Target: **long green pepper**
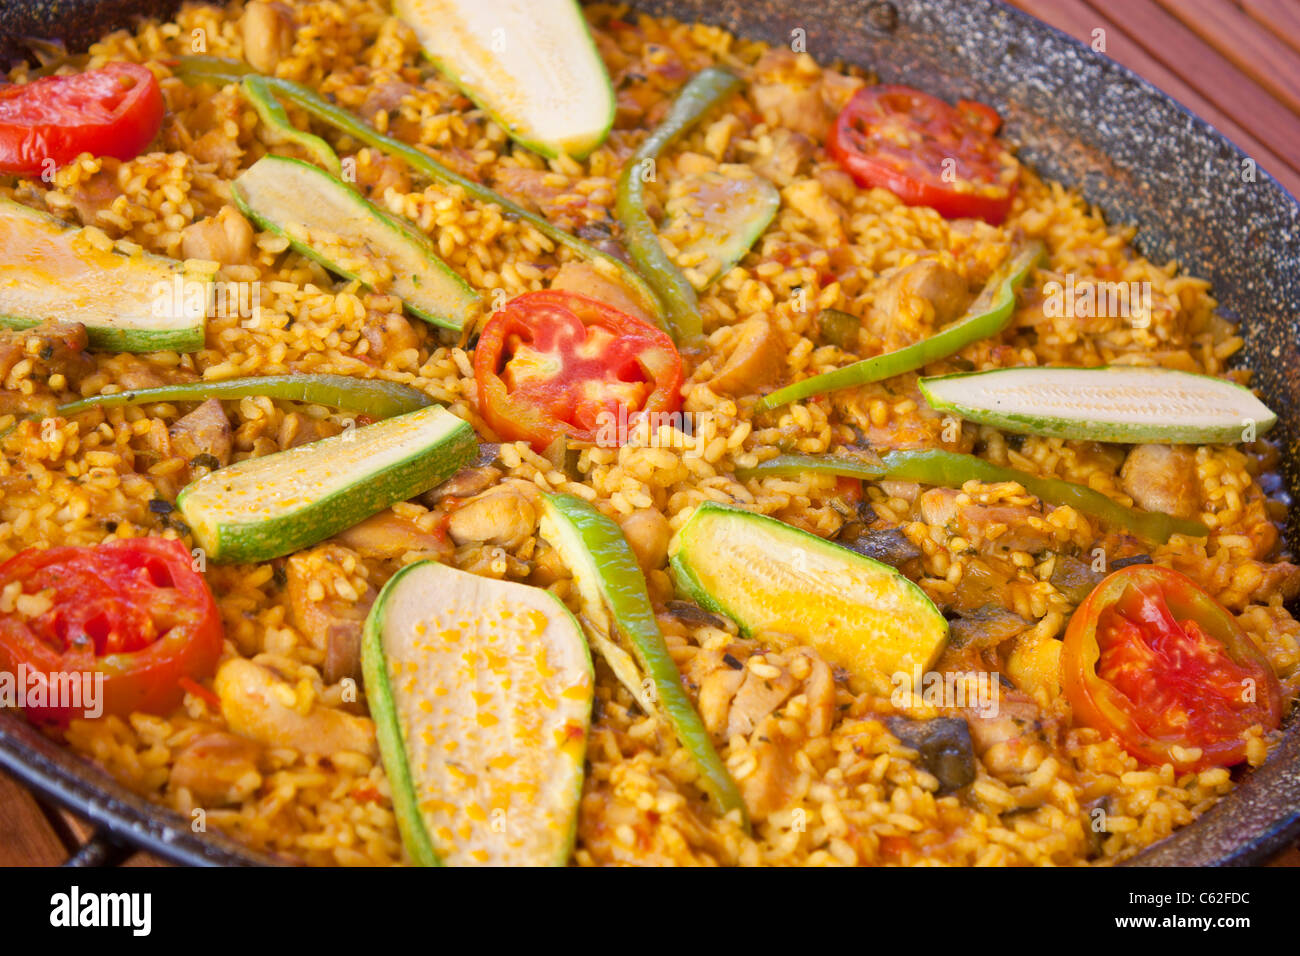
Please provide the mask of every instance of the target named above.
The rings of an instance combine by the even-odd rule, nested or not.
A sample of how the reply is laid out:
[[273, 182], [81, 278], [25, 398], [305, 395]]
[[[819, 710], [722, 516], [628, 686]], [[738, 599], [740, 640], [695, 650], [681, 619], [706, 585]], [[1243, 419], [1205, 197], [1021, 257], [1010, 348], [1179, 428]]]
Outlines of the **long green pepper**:
[[742, 86], [739, 78], [724, 69], [708, 68], [696, 74], [679, 93], [666, 118], [641, 145], [625, 165], [617, 186], [615, 214], [623, 229], [623, 241], [633, 262], [657, 294], [665, 310], [670, 333], [679, 344], [697, 338], [703, 330], [695, 289], [662, 249], [653, 221], [645, 208], [646, 165], [655, 163], [662, 152], [692, 127], [714, 106]]
[[867, 359], [797, 382], [773, 392], [761, 399], [755, 407], [757, 411], [772, 409], [788, 403], [831, 391], [858, 386], [900, 375], [951, 355], [973, 342], [999, 334], [1006, 326], [1014, 313], [1016, 291], [1045, 254], [1043, 242], [1035, 240], [1013, 256], [990, 282], [965, 317], [938, 333], [906, 347]]
[[1210, 532], [1202, 523], [1154, 512], [1145, 512], [1123, 506], [1100, 492], [1086, 486], [1058, 479], [1038, 477], [1026, 472], [996, 465], [975, 456], [941, 450], [890, 451], [877, 459], [855, 459], [826, 455], [780, 455], [754, 467], [737, 470], [736, 475], [743, 480], [769, 476], [796, 476], [811, 472], [869, 480], [899, 480], [960, 489], [966, 481], [975, 480], [987, 483], [1016, 482], [1045, 503], [1057, 506], [1068, 506], [1107, 523], [1121, 527], [1147, 540], [1165, 544], [1174, 533], [1203, 538]]
[[547, 514], [557, 527], [554, 539], [547, 538], [578, 578], [584, 564], [593, 572], [591, 581], [606, 606], [617, 630], [627, 638], [645, 675], [652, 681], [657, 702], [683, 747], [691, 754], [700, 776], [700, 784], [721, 814], [738, 809], [748, 828], [747, 812], [739, 789], [713, 745], [710, 735], [683, 687], [680, 674], [655, 619], [644, 576], [618, 524], [581, 499], [571, 494], [546, 494]]

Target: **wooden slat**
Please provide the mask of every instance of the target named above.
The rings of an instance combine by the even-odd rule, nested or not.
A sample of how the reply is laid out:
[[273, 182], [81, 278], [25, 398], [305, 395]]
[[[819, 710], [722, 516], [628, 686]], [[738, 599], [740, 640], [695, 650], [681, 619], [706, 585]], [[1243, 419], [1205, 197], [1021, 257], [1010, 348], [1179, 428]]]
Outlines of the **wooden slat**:
[[1233, 4], [1222, 0], [1158, 0], [1165, 9], [1293, 112], [1300, 112], [1300, 77], [1295, 68], [1295, 57], [1292, 50]]
[[1281, 182], [1293, 194], [1300, 195], [1300, 165], [1293, 166], [1193, 89], [1175, 74], [1155, 60], [1118, 25], [1082, 0], [1009, 0], [1012, 4], [1086, 43], [1090, 43], [1092, 31], [1099, 27], [1106, 30], [1106, 55], [1137, 73], [1214, 126]]
[[6, 774], [0, 773], [0, 866], [55, 866], [65, 861], [69, 853], [32, 794]]
[[[1239, 4], [1250, 17], [1267, 29], [1271, 31], [1294, 50], [1300, 53], [1300, 5], [1294, 0], [1238, 0]], [[1294, 72], [1297, 64], [1292, 63], [1289, 69]]]
[[[1225, 59], [1184, 24], [1152, 0], [1090, 0], [1091, 5], [1114, 21], [1122, 23], [1126, 31], [1149, 55], [1180, 76], [1184, 81], [1257, 138], [1266, 140], [1272, 151], [1283, 157], [1300, 157], [1300, 119], [1286, 106], [1273, 98], [1250, 78]], [[1268, 166], [1247, 144], [1238, 142], [1260, 165]]]

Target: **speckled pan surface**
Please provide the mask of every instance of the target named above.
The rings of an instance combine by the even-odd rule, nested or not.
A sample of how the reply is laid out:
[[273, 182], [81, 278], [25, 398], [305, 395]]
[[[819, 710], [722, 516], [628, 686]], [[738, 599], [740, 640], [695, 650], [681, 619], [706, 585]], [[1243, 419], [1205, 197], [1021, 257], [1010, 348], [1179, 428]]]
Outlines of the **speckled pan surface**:
[[[1281, 418], [1274, 436], [1284, 444], [1284, 473], [1292, 495], [1300, 494], [1300, 329], [1300, 205], [1219, 133], [1125, 69], [1036, 20], [992, 0], [632, 0], [634, 9], [725, 26], [738, 34], [788, 44], [798, 31], [807, 51], [823, 63], [838, 59], [872, 68], [883, 80], [903, 82], [947, 98], [969, 97], [989, 102], [1006, 118], [1006, 136], [1019, 146], [1020, 157], [1045, 176], [1079, 188], [1104, 209], [1110, 221], [1137, 224], [1140, 251], [1156, 260], [1177, 258], [1189, 271], [1210, 279], [1225, 313], [1240, 320], [1246, 344], [1242, 361], [1254, 369], [1265, 399]], [[1234, 793], [1194, 823], [1133, 861], [1139, 865], [1249, 864], [1261, 861], [1300, 832], [1300, 731], [1295, 720], [1270, 762], [1246, 778]], [[20, 777], [80, 810], [91, 804], [96, 820], [166, 856], [185, 862], [264, 862], [211, 835], [197, 837], [182, 820], [108, 785], [74, 756], [40, 740], [13, 717], [0, 716], [0, 764], [19, 770]], [[0, 0], [0, 58], [12, 56], [19, 36], [60, 37], [81, 46], [129, 13], [175, 7], [167, 0]], [[1300, 516], [1293, 512], [1288, 537], [1294, 550], [1300, 542]]]

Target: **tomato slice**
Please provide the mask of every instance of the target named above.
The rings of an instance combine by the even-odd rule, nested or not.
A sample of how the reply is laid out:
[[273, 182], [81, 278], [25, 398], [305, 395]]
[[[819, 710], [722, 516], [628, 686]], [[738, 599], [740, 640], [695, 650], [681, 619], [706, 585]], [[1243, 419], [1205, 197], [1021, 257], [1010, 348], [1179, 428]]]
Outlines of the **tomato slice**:
[[473, 363], [481, 415], [504, 440], [526, 440], [540, 452], [559, 437], [601, 444], [621, 444], [640, 415], [675, 412], [680, 406], [682, 359], [667, 334], [602, 302], [575, 293], [551, 290], [527, 293], [515, 298], [489, 319], [478, 340]]
[[1271, 667], [1232, 615], [1194, 582], [1176, 571], [1153, 565], [1126, 567], [1103, 580], [1077, 610], [1067, 628], [1061, 658], [1062, 684], [1077, 721], [1116, 738], [1128, 752], [1148, 764], [1172, 763], [1180, 771], [1238, 764], [1246, 758], [1246, 732], [1253, 726], [1276, 730], [1282, 717], [1281, 689]]
[[995, 136], [1001, 122], [996, 112], [984, 104], [962, 100], [955, 106], [911, 87], [881, 84], [860, 89], [839, 113], [828, 139], [829, 152], [862, 188], [884, 187], [909, 205], [930, 206], [946, 218], [979, 218], [996, 225], [1004, 220], [1014, 196], [1019, 169], [1018, 162]]
[[[38, 683], [45, 688], [46, 705], [24, 707], [27, 717], [35, 722], [63, 726], [73, 717], [82, 715], [95, 692], [92, 683], [102, 674], [102, 713], [124, 715], [134, 712], [167, 713], [182, 701], [185, 677], [195, 680], [213, 675], [223, 647], [223, 630], [217, 606], [202, 576], [192, 568], [192, 555], [180, 541], [149, 537], [111, 541], [95, 547], [64, 547], [25, 550], [0, 566], [0, 594], [17, 581], [24, 595], [33, 596], [25, 611], [20, 601], [9, 613], [0, 612], [0, 669], [12, 675], [26, 674], [27, 700]], [[66, 693], [56, 699], [60, 686], [69, 688], [79, 682], [82, 707], [71, 706]]]
[[40, 176], [48, 159], [61, 167], [84, 152], [126, 160], [136, 157], [158, 134], [164, 114], [164, 103], [157, 80], [149, 69], [139, 64], [120, 62], [80, 74], [44, 77], [29, 83], [0, 87], [0, 173]]

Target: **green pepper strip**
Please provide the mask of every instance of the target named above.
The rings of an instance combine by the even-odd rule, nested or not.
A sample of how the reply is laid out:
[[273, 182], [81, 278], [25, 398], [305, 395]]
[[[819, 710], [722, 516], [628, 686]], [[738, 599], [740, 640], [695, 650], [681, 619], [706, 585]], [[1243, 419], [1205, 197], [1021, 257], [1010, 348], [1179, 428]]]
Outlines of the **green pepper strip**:
[[353, 411], [378, 419], [393, 417], [433, 404], [427, 395], [411, 387], [397, 383], [332, 374], [293, 374], [281, 376], [259, 376], [179, 384], [98, 395], [60, 406], [54, 412], [64, 418], [92, 409], [167, 402], [258, 396], [317, 404]]
[[736, 470], [737, 478], [745, 479], [769, 476], [798, 475], [813, 472], [870, 480], [892, 479], [960, 489], [966, 481], [975, 480], [987, 483], [1016, 482], [1044, 502], [1058, 506], [1070, 506], [1082, 513], [1123, 528], [1147, 540], [1165, 544], [1174, 533], [1203, 538], [1210, 530], [1200, 522], [1126, 507], [1092, 488], [1058, 479], [1038, 477], [1023, 471], [995, 465], [975, 456], [940, 450], [891, 451], [881, 456], [880, 463], [832, 456], [781, 455], [751, 468]]
[[646, 164], [653, 164], [662, 152], [688, 130], [715, 105], [740, 87], [740, 79], [724, 69], [708, 68], [696, 74], [679, 93], [666, 118], [641, 145], [625, 165], [617, 186], [615, 214], [623, 228], [623, 240], [634, 263], [658, 295], [666, 310], [670, 334], [679, 344], [698, 337], [703, 330], [695, 289], [664, 251], [645, 205]]
[[1010, 321], [1014, 311], [1016, 290], [1045, 255], [1043, 242], [1035, 240], [1010, 258], [989, 283], [965, 316], [934, 335], [908, 346], [797, 382], [769, 394], [755, 405], [757, 411], [766, 410], [822, 393], [867, 384], [912, 371], [953, 354], [971, 343], [1000, 333]]
[[[358, 140], [404, 162], [434, 181], [459, 187], [479, 202], [498, 205], [509, 217], [526, 221], [551, 240], [568, 248], [587, 260], [605, 260], [613, 265], [624, 282], [636, 292], [660, 326], [665, 329], [663, 307], [651, 286], [629, 265], [569, 233], [486, 186], [458, 174], [415, 146], [383, 134], [346, 110], [332, 104], [317, 93], [297, 83], [277, 77], [263, 77], [268, 88], [301, 107], [317, 119]], [[201, 83], [241, 83], [245, 77], [254, 72], [250, 66], [238, 61], [206, 56], [184, 56], [170, 63], [175, 76], [190, 85]]]
[[699, 772], [701, 785], [722, 814], [738, 809], [748, 829], [747, 811], [738, 787], [714, 747], [709, 734], [682, 685], [681, 676], [665, 642], [653, 612], [645, 578], [618, 525], [582, 499], [569, 494], [547, 494], [548, 501], [574, 529], [596, 568], [596, 582], [618, 629], [627, 637], [644, 672], [653, 680], [657, 700], [683, 747], [690, 753]]
[[272, 93], [265, 76], [250, 74], [241, 81], [241, 91], [246, 99], [254, 108], [263, 124], [269, 127], [282, 139], [300, 145], [312, 157], [336, 177], [340, 177], [342, 173], [340, 160], [327, 142], [320, 137], [295, 127], [290, 121], [284, 109]]

